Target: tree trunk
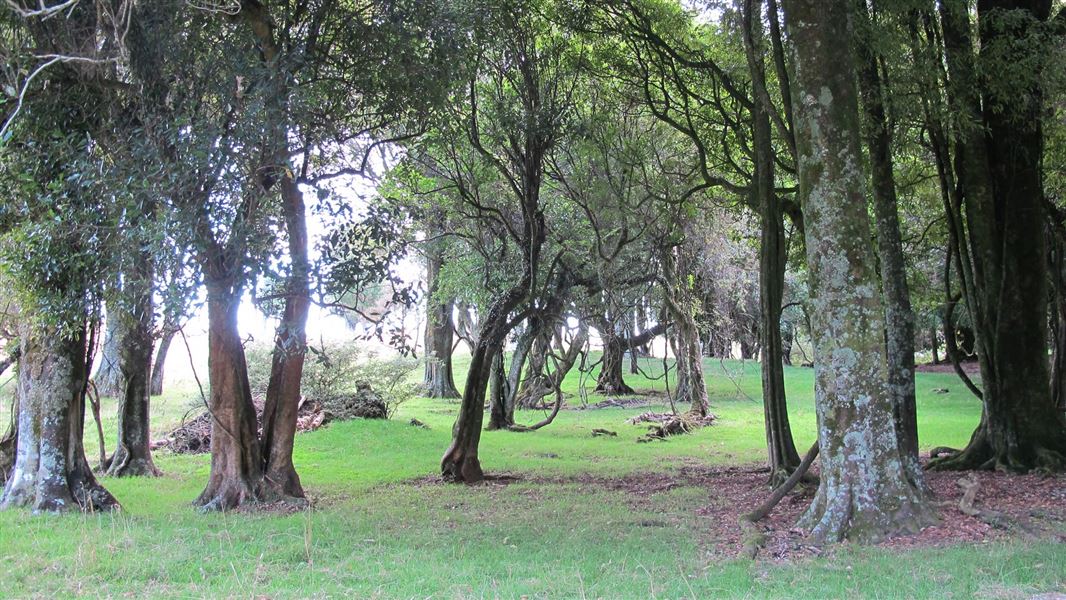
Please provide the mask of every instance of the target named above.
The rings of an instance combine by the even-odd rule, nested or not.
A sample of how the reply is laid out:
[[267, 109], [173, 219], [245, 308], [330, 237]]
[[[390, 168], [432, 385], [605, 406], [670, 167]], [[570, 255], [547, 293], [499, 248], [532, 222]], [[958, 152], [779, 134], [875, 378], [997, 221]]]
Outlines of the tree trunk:
[[123, 394], [120, 351], [120, 313], [122, 309], [116, 303], [108, 302], [105, 320], [105, 332], [100, 354], [100, 361], [93, 378], [98, 392], [102, 395], [110, 397], [119, 397]]
[[[770, 473], [769, 483], [774, 489], [786, 481], [801, 463], [791, 432], [785, 393], [783, 364], [790, 364], [792, 332], [790, 327], [787, 351], [782, 336], [781, 317], [787, 261], [783, 223], [783, 214], [775, 188], [774, 159], [768, 102], [756, 102], [752, 111], [755, 158], [754, 204], [759, 207], [760, 225], [760, 342], [763, 349], [761, 372], [764, 418]], [[761, 29], [761, 15], [750, 0], [745, 5], [744, 24], [745, 46], [754, 85], [760, 89], [759, 96], [767, 97], [763, 56], [756, 43]]]
[[489, 401], [490, 409], [490, 417], [486, 430], [502, 430], [514, 425], [513, 414], [513, 406], [509, 408], [509, 398], [513, 397], [510, 393], [504, 366], [505, 353], [502, 349], [493, 356], [491, 363], [490, 382], [490, 397]]
[[941, 361], [939, 354], [939, 345], [937, 329], [934, 325], [929, 330], [930, 341], [932, 356], [932, 363], [935, 365], [939, 365]]
[[1053, 303], [1049, 306], [1051, 335], [1053, 341], [1051, 378], [1052, 404], [1061, 412], [1066, 411], [1066, 228], [1056, 210], [1056, 214], [1049, 215], [1048, 235], [1049, 239], [1049, 270], [1051, 278]]
[[[687, 288], [689, 280], [689, 269], [685, 268], [684, 261], [677, 260], [674, 248], [666, 248], [661, 253], [661, 260], [664, 282], [663, 296], [670, 314], [676, 326], [674, 330], [675, 350], [678, 379], [676, 401], [690, 403], [690, 413], [699, 417], [706, 417], [708, 413], [708, 400], [702, 365], [702, 352], [697, 324], [692, 311], [692, 296]], [[684, 248], [677, 248], [676, 251], [684, 257]]]
[[889, 385], [893, 400], [893, 413], [905, 468], [914, 482], [922, 482], [918, 451], [918, 439], [914, 374], [915, 328], [906, 273], [906, 264], [901, 239], [892, 151], [892, 142], [884, 102], [886, 92], [883, 88], [873, 39], [876, 34], [870, 18], [866, 0], [853, 0], [854, 29], [858, 59], [858, 82], [864, 110], [866, 143], [870, 159], [877, 243], [885, 310], [885, 332]]
[[[15, 461], [18, 438], [19, 406], [17, 379], [18, 376], [16, 372], [16, 386], [12, 398], [11, 408], [8, 427], [0, 441], [0, 484], [4, 484], [7, 480]], [[17, 365], [18, 357], [11, 356], [12, 361]], [[0, 371], [1, 376], [5, 371]]]
[[440, 252], [434, 245], [428, 249], [427, 264], [427, 322], [424, 353], [426, 362], [424, 380], [427, 398], [459, 398], [460, 394], [455, 387], [452, 365], [453, 335], [452, 317], [453, 305], [452, 300], [442, 301], [438, 298], [439, 276], [443, 259]]
[[282, 208], [285, 220], [291, 269], [287, 285], [284, 312], [277, 328], [271, 368], [262, 418], [261, 455], [264, 461], [265, 485], [271, 487], [271, 495], [292, 500], [306, 498], [293, 462], [293, 454], [298, 412], [301, 396], [301, 384], [306, 352], [306, 326], [310, 304], [308, 242], [304, 199], [296, 182], [286, 174], [281, 181]]
[[907, 477], [892, 416], [892, 397], [888, 385], [884, 338], [884, 312], [874, 270], [859, 135], [859, 119], [853, 57], [849, 48], [838, 41], [849, 39], [848, 4], [803, 0], [786, 1], [787, 23], [796, 54], [796, 96], [795, 113], [800, 188], [811, 289], [811, 302], [816, 363], [815, 392], [822, 472], [818, 492], [800, 522], [818, 541], [872, 541], [896, 534], [916, 531], [931, 520], [922, 492]]
[[[958, 116], [956, 166], [964, 200], [972, 274], [965, 297], [976, 336], [982, 379], [983, 416], [964, 451], [931, 465], [936, 468], [953, 469], [979, 468], [1019, 472], [1066, 469], [1066, 426], [1054, 407], [1049, 381], [1046, 339], [1047, 295], [1041, 153], [1043, 146], [1043, 103], [1038, 74], [1025, 69], [1004, 70], [1007, 80], [995, 83], [1013, 90], [1011, 106], [1002, 106], [978, 76], [970, 38], [970, 18], [965, 1], [946, 0], [940, 4], [948, 69], [952, 80], [949, 97]], [[1049, 19], [1050, 2], [1015, 2], [984, 0], [978, 3], [981, 45], [991, 56], [981, 58], [1021, 64], [1045, 50], [1028, 42], [1038, 22]]]
[[548, 353], [551, 352], [551, 337], [545, 337], [542, 332], [534, 338], [526, 369], [526, 376], [522, 381], [515, 402], [517, 407], [527, 409], [538, 408], [544, 395], [540, 393], [545, 388], [547, 376], [546, 371]]
[[93, 511], [120, 508], [117, 500], [96, 481], [84, 453], [83, 435], [85, 396], [87, 383], [86, 338], [84, 327], [70, 337], [26, 325], [21, 333], [21, 359], [18, 384], [19, 390], [18, 435], [15, 463], [0, 499], [0, 508], [28, 506], [35, 511], [53, 512], [74, 509]]
[[153, 462], [150, 447], [150, 387], [153, 341], [153, 271], [150, 250], [146, 247], [137, 250], [122, 287], [122, 302], [127, 310], [109, 314], [108, 321], [117, 323], [112, 332], [119, 350], [120, 394], [118, 412], [118, 438], [115, 452], [107, 468], [107, 474], [113, 476], [158, 476], [159, 472]]
[[155, 396], [163, 395], [163, 384], [165, 365], [169, 349], [178, 330], [167, 321], [164, 321], [162, 338], [161, 336], [156, 350], [151, 372], [150, 395]]
[[633, 394], [635, 390], [625, 383], [623, 376], [623, 367], [625, 351], [624, 339], [615, 332], [613, 325], [601, 329], [601, 338], [603, 342], [603, 351], [600, 372], [594, 392], [609, 395], [618, 395]]
[[211, 450], [211, 464], [208, 484], [194, 503], [204, 510], [229, 510], [244, 503], [269, 500], [263, 493], [264, 463], [257, 433], [257, 421], [250, 388], [244, 351], [237, 325], [237, 313], [240, 303], [241, 289], [225, 278], [210, 278], [206, 281], [209, 327], [209, 371], [210, 393], [208, 409], [212, 417]]

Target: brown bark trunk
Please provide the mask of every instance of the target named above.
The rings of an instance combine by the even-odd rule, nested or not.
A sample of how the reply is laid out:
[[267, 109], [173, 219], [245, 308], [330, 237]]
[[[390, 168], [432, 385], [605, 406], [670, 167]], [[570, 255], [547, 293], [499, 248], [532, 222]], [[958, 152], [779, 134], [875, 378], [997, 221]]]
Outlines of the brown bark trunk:
[[35, 327], [24, 326], [21, 337], [21, 361], [18, 384], [19, 388], [18, 436], [15, 462], [0, 499], [0, 508], [27, 506], [36, 511], [52, 512], [79, 509], [88, 511], [118, 509], [120, 503], [96, 481], [84, 453], [83, 436], [85, 397], [87, 381], [86, 354], [86, 337], [84, 328], [67, 338]]
[[153, 337], [152, 260], [148, 248], [138, 249], [131, 269], [127, 270], [122, 292], [123, 304], [128, 304], [127, 310], [108, 315], [109, 319], [116, 319], [116, 326], [112, 334], [117, 337], [121, 393], [118, 410], [118, 438], [115, 452], [107, 468], [107, 474], [113, 476], [158, 476], [159, 472], [153, 462], [150, 447], [150, 375], [152, 359]]
[[424, 380], [427, 398], [459, 398], [460, 394], [455, 386], [452, 365], [453, 335], [452, 316], [453, 304], [450, 300], [444, 301], [438, 298], [439, 276], [443, 260], [438, 249], [431, 247], [428, 252], [427, 263], [427, 322], [424, 353], [426, 362]]
[[[763, 351], [761, 366], [762, 392], [771, 486], [775, 488], [785, 482], [800, 464], [789, 422], [784, 383], [783, 365], [790, 362], [784, 346], [781, 329], [781, 317], [784, 288], [784, 279], [787, 261], [783, 225], [783, 213], [774, 187], [775, 171], [769, 111], [773, 107], [761, 102], [755, 104], [753, 111], [753, 140], [755, 152], [755, 179], [753, 189], [760, 216], [760, 341]], [[756, 43], [762, 20], [753, 0], [747, 0], [745, 8], [745, 46], [753, 82], [767, 98], [764, 61]]]
[[900, 230], [891, 137], [884, 101], [885, 95], [878, 67], [878, 56], [872, 40], [876, 33], [870, 18], [866, 0], [854, 0], [852, 13], [859, 75], [858, 80], [864, 114], [866, 143], [869, 153], [872, 175], [872, 184], [878, 255], [881, 269], [881, 281], [884, 298], [889, 385], [893, 399], [893, 414], [904, 465], [914, 482], [921, 482], [921, 466], [919, 462], [914, 373], [915, 330]]
[[[664, 280], [664, 298], [671, 317], [675, 323], [674, 334], [678, 384], [675, 401], [690, 403], [690, 413], [700, 417], [706, 417], [708, 413], [708, 400], [702, 365], [702, 353], [698, 329], [692, 310], [692, 295], [688, 289], [689, 270], [685, 268], [685, 261], [675, 258], [675, 248], [666, 248], [660, 253]], [[684, 248], [677, 248], [676, 252], [684, 257]]]
[[607, 395], [615, 395], [634, 394], [634, 389], [624, 382], [623, 367], [625, 348], [623, 339], [614, 332], [613, 325], [601, 329], [601, 338], [603, 342], [602, 360], [595, 392]]
[[252, 400], [243, 346], [237, 326], [237, 312], [240, 302], [240, 287], [225, 279], [213, 279], [209, 277], [206, 284], [209, 326], [209, 370], [210, 392], [207, 408], [212, 416], [211, 452], [211, 466], [207, 485], [194, 503], [204, 510], [228, 510], [247, 502], [255, 502], [269, 499], [263, 493], [264, 464], [258, 438], [256, 413]]
[[265, 485], [271, 488], [271, 495], [288, 499], [304, 499], [305, 494], [293, 462], [293, 453], [306, 348], [306, 326], [310, 302], [308, 244], [305, 209], [302, 193], [293, 179], [286, 174], [281, 181], [282, 208], [285, 220], [291, 269], [287, 284], [284, 311], [276, 332], [275, 343], [262, 420], [261, 455], [265, 462], [264, 473]]
[[123, 392], [122, 377], [120, 366], [120, 325], [122, 309], [117, 304], [108, 302], [105, 320], [105, 330], [100, 355], [100, 362], [93, 377], [97, 390], [101, 395], [111, 397], [121, 397]]
[[905, 532], [915, 532], [932, 519], [920, 488], [912, 483], [904, 467], [893, 419], [884, 342], [884, 312], [874, 270], [859, 135], [859, 116], [853, 57], [848, 45], [837, 42], [849, 39], [848, 5], [810, 0], [790, 0], [785, 4], [789, 31], [796, 50], [796, 95], [795, 115], [800, 187], [811, 288], [811, 302], [816, 365], [815, 392], [822, 469], [818, 492], [800, 522], [819, 541], [870, 541]]

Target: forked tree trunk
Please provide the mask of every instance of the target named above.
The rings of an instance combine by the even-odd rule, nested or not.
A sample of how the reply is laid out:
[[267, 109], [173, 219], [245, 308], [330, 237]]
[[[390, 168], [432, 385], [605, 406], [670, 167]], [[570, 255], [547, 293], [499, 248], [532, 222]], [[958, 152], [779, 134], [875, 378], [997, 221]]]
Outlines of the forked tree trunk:
[[[1025, 472], [1037, 469], [1058, 471], [1066, 468], [1066, 427], [1051, 398], [1046, 341], [1047, 287], [1041, 154], [1044, 105], [1038, 75], [1023, 69], [1014, 69], [996, 86], [1009, 85], [1016, 92], [1011, 106], [1000, 106], [990, 98], [982, 104], [980, 94], [989, 94], [977, 72], [970, 35], [970, 14], [965, 1], [946, 0], [940, 4], [953, 112], [958, 113], [956, 165], [964, 198], [970, 246], [961, 245], [972, 263], [971, 281], [965, 281], [967, 305], [977, 338], [977, 350], [981, 367], [983, 410], [981, 421], [963, 452], [933, 464], [935, 468], [954, 469], [978, 468]], [[1006, 53], [993, 59], [1023, 63], [1045, 49], [1028, 42], [1039, 22], [1049, 19], [1050, 2], [1007, 2], [987, 0], [978, 4], [982, 48]]]
[[113, 476], [158, 476], [159, 472], [153, 462], [150, 447], [150, 383], [153, 342], [153, 277], [152, 258], [147, 248], [140, 248], [132, 258], [132, 268], [127, 270], [122, 292], [123, 303], [126, 310], [108, 315], [109, 321], [115, 318], [116, 325], [113, 331], [119, 351], [120, 393], [118, 412], [118, 438], [115, 451], [107, 468], [107, 474]]
[[194, 503], [204, 510], [229, 510], [244, 503], [270, 499], [263, 495], [264, 463], [257, 433], [257, 421], [249, 384], [244, 350], [237, 326], [237, 313], [240, 302], [240, 288], [225, 280], [209, 279], [207, 283], [209, 366], [210, 396], [207, 404], [212, 420], [210, 473], [207, 485]]
[[286, 174], [281, 180], [281, 194], [288, 241], [291, 273], [288, 278], [284, 311], [276, 332], [272, 363], [263, 412], [260, 451], [264, 462], [264, 488], [270, 488], [270, 495], [288, 499], [305, 499], [305, 494], [293, 462], [293, 454], [303, 370], [306, 352], [306, 326], [310, 302], [308, 244], [304, 199], [296, 182]]
[[866, 0], [853, 0], [854, 29], [858, 59], [858, 80], [865, 116], [865, 133], [872, 173], [873, 203], [876, 225], [877, 246], [881, 271], [881, 281], [884, 298], [889, 386], [893, 399], [893, 414], [905, 467], [915, 483], [922, 481], [918, 452], [918, 438], [914, 373], [915, 326], [906, 274], [906, 262], [902, 245], [898, 212], [891, 134], [884, 104], [885, 91], [882, 85], [874, 42], [875, 30], [870, 18]]
[[18, 435], [14, 465], [0, 501], [0, 508], [27, 506], [34, 510], [51, 512], [78, 509], [89, 511], [119, 509], [118, 501], [96, 481], [84, 453], [83, 436], [85, 398], [87, 381], [86, 364], [86, 337], [84, 328], [66, 338], [53, 331], [24, 325], [21, 334], [21, 359], [18, 384], [19, 390]]
[[849, 39], [848, 4], [807, 0], [791, 0], [786, 3], [787, 22], [796, 53], [796, 100], [795, 111], [800, 188], [811, 286], [811, 301], [816, 365], [815, 392], [821, 462], [820, 488], [799, 524], [810, 530], [813, 538], [820, 541], [872, 541], [896, 534], [916, 532], [932, 518], [920, 489], [907, 477], [892, 416], [892, 398], [888, 386], [884, 339], [884, 313], [874, 268], [859, 140], [859, 118], [852, 52], [838, 41]]
[[551, 350], [551, 337], [545, 338], [542, 331], [533, 341], [526, 367], [526, 376], [522, 380], [517, 394], [515, 403], [518, 408], [530, 409], [538, 407], [543, 396], [539, 392], [545, 387], [547, 360], [548, 354]]
[[428, 254], [427, 271], [427, 323], [425, 341], [425, 364], [424, 384], [428, 398], [456, 398], [461, 397], [455, 386], [452, 366], [453, 334], [452, 315], [453, 305], [452, 301], [441, 301], [437, 296], [439, 285], [439, 274], [442, 267], [442, 259], [438, 250], [431, 247]]
[[[787, 261], [783, 225], [783, 214], [775, 188], [775, 168], [768, 102], [756, 102], [753, 111], [753, 141], [755, 152], [755, 179], [753, 189], [760, 219], [760, 267], [759, 271], [760, 295], [761, 344], [763, 351], [761, 366], [762, 393], [771, 487], [776, 488], [787, 480], [800, 464], [790, 427], [785, 393], [783, 364], [789, 364], [792, 334], [790, 329], [788, 349], [784, 345], [781, 328], [781, 317]], [[761, 12], [748, 0], [744, 16], [745, 28], [745, 45], [752, 79], [761, 97], [769, 98], [765, 77], [763, 55], [756, 42], [761, 36]]]
[[169, 349], [177, 332], [176, 328], [172, 327], [166, 320], [163, 327], [163, 334], [159, 341], [152, 364], [150, 390], [150, 395], [155, 396], [163, 395], [163, 383], [166, 359], [168, 355]]

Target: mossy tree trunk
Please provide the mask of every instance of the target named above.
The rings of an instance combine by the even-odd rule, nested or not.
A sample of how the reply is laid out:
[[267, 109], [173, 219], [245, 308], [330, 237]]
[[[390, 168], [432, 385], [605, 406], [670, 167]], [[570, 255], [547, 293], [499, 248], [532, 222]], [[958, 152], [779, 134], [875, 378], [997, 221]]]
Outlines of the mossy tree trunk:
[[[669, 313], [675, 324], [674, 334], [678, 384], [675, 401], [690, 403], [690, 413], [699, 417], [706, 417], [708, 413], [708, 397], [703, 373], [702, 354], [699, 332], [693, 311], [694, 299], [690, 284], [689, 271], [686, 267], [683, 247], [663, 248], [660, 253], [663, 276], [663, 296]], [[681, 255], [682, 260], [678, 260], [677, 255]]]
[[914, 481], [922, 481], [918, 452], [918, 438], [914, 373], [915, 322], [906, 275], [906, 263], [901, 239], [890, 128], [885, 108], [886, 91], [882, 83], [874, 37], [878, 33], [871, 20], [866, 0], [854, 0], [852, 13], [857, 57], [858, 83], [864, 111], [864, 128], [872, 175], [873, 206], [876, 223], [876, 236], [885, 309], [885, 334], [888, 365], [889, 385], [893, 400], [893, 413], [904, 464]]
[[85, 397], [87, 387], [86, 336], [84, 327], [67, 336], [43, 326], [24, 325], [21, 334], [21, 354], [18, 385], [19, 408], [18, 415], [18, 435], [14, 464], [0, 500], [0, 508], [27, 506], [36, 511], [54, 512], [74, 509], [87, 510], [108, 510], [120, 507], [118, 501], [96, 481], [84, 453], [83, 440]]
[[811, 0], [791, 0], [785, 3], [788, 29], [795, 48], [795, 116], [800, 189], [811, 287], [811, 302], [816, 364], [815, 390], [821, 464], [820, 486], [809, 508], [800, 521], [816, 541], [872, 541], [896, 534], [915, 532], [931, 519], [920, 488], [907, 476], [894, 423], [892, 397], [888, 385], [884, 338], [884, 313], [876, 275], [868, 221], [866, 187], [859, 141], [859, 114], [852, 52], [838, 41], [849, 39], [849, 5]]

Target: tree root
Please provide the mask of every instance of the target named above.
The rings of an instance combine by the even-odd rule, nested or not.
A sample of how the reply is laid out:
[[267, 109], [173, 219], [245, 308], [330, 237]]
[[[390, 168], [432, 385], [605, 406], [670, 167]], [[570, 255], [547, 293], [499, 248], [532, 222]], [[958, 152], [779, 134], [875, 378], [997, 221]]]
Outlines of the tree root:
[[775, 488], [769, 499], [753, 511], [739, 517], [739, 524], [742, 530], [744, 539], [744, 546], [741, 554], [753, 560], [766, 541], [766, 536], [758, 527], [756, 523], [766, 517], [772, 510], [805, 476], [820, 451], [817, 440], [805, 456], [801, 463], [783, 484]]
[[975, 506], [976, 497], [979, 487], [979, 480], [972, 478], [959, 478], [956, 483], [963, 489], [964, 493], [958, 504], [960, 512], [977, 519], [995, 528], [1014, 533], [1018, 533], [1031, 537], [1038, 537], [1038, 532], [1020, 521], [998, 511], [986, 509], [980, 509]]

